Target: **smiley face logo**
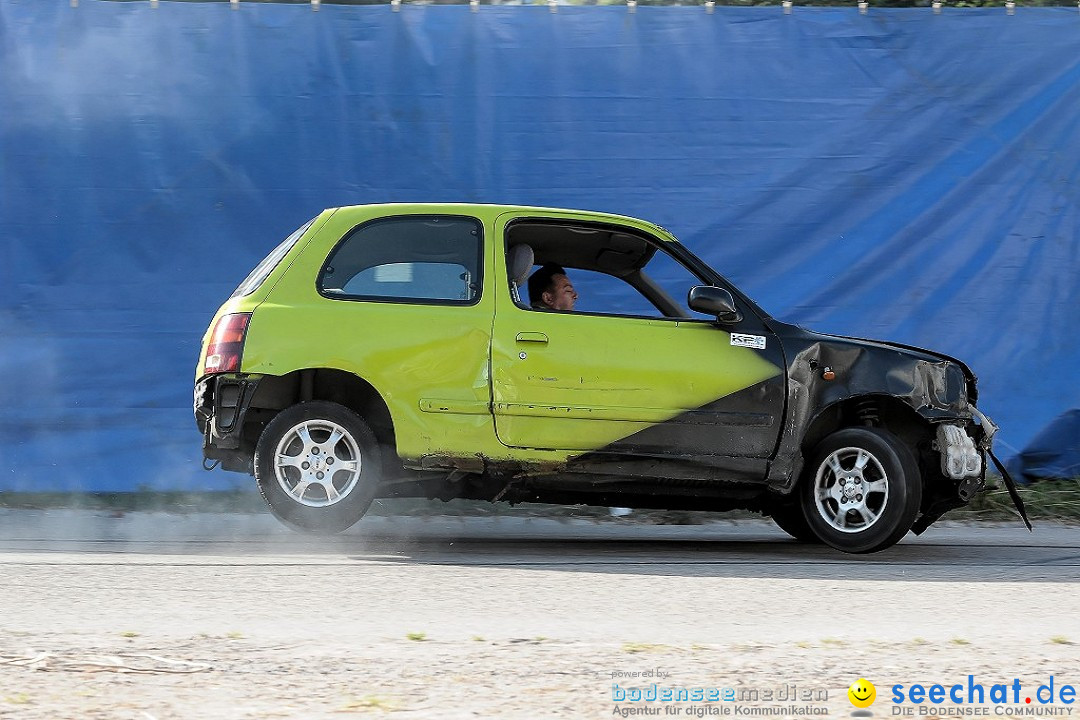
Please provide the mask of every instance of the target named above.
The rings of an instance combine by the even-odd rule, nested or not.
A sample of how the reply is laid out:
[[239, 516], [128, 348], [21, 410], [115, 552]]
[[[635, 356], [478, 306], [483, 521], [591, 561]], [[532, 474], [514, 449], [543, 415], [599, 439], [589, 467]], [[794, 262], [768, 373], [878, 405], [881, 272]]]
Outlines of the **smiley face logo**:
[[848, 697], [853, 706], [860, 708], [867, 708], [876, 700], [876, 689], [874, 685], [865, 679], [861, 678], [848, 688]]

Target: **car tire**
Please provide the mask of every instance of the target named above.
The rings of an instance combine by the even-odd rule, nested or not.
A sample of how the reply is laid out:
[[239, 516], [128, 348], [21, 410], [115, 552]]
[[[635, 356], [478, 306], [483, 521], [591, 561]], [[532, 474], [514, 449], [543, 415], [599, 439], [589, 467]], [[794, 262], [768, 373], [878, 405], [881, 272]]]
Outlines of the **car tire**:
[[909, 449], [893, 434], [877, 427], [844, 428], [828, 436], [816, 447], [801, 482], [804, 515], [809, 527], [821, 541], [837, 549], [851, 553], [868, 553], [882, 550], [898, 542], [911, 528], [920, 508], [922, 484], [917, 462]]
[[362, 517], [375, 497], [381, 466], [380, 448], [372, 431], [359, 415], [339, 404], [325, 401], [310, 401], [295, 405], [282, 411], [266, 426], [257, 443], [255, 455], [255, 475], [260, 492], [276, 518], [295, 529], [316, 534], [334, 534], [349, 528]]
[[802, 505], [797, 502], [788, 502], [774, 504], [769, 511], [770, 516], [778, 527], [797, 541], [809, 544], [821, 544], [821, 540], [807, 522]]

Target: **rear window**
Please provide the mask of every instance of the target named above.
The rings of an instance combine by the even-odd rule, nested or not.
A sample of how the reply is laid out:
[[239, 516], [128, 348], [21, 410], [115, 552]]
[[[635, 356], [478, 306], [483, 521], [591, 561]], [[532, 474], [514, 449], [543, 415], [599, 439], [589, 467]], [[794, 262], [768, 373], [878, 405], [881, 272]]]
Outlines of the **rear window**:
[[232, 298], [240, 297], [249, 295], [258, 288], [314, 222], [314, 217], [290, 235], [257, 265], [232, 294]]
[[472, 304], [479, 299], [482, 245], [481, 224], [474, 218], [447, 216], [409, 216], [381, 220], [366, 224], [352, 231], [332, 252], [320, 274], [318, 288], [323, 295], [334, 298], [443, 304]]

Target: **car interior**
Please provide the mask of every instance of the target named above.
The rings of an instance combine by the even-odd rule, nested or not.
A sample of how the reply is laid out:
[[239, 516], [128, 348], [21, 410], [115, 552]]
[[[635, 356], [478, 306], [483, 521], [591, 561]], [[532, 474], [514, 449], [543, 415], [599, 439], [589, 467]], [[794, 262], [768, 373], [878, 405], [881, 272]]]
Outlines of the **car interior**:
[[[534, 267], [550, 262], [561, 265], [566, 269], [607, 276], [622, 281], [657, 310], [660, 316], [671, 318], [694, 317], [683, 303], [676, 301], [669, 292], [646, 271], [655, 258], [666, 258], [665, 254], [644, 238], [619, 228], [597, 224], [554, 222], [527, 220], [514, 223], [507, 229], [508, 269], [512, 296], [521, 307], [528, 308], [529, 304], [525, 284]], [[575, 274], [575, 284], [582, 278]]]

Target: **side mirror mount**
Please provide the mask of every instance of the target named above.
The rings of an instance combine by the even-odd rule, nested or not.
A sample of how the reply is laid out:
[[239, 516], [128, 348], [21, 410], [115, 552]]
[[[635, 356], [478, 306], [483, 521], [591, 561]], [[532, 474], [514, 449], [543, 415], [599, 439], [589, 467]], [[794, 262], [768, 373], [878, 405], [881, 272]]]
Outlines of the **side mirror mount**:
[[713, 286], [695, 286], [688, 292], [688, 305], [693, 311], [716, 316], [717, 323], [726, 324], [735, 324], [743, 319], [730, 292], [726, 289]]

